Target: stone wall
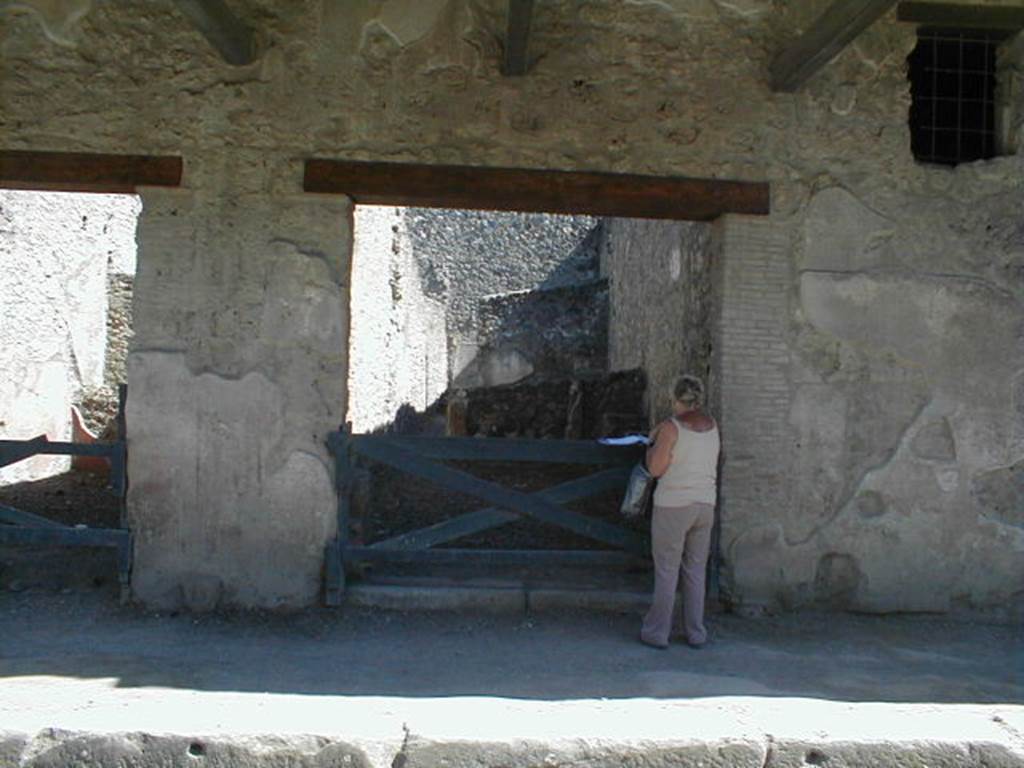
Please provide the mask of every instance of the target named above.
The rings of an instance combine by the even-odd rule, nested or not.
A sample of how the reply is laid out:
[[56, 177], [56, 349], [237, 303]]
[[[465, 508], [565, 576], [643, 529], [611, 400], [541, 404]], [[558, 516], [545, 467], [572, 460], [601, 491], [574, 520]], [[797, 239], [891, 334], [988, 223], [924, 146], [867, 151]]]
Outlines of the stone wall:
[[[915, 164], [909, 150], [906, 60], [916, 34], [890, 11], [794, 94], [770, 92], [767, 74], [771, 59], [821, 12], [824, 3], [698, 0], [538, 4], [530, 38], [531, 70], [526, 77], [502, 78], [500, 68], [507, 3], [491, 0], [246, 3], [233, 6], [267, 43], [258, 63], [237, 69], [225, 65], [172, 5], [130, 1], [95, 5], [72, 33], [76, 46], [55, 47], [27, 15], [0, 16], [5, 147], [183, 154], [188, 189], [235, 227], [238, 248], [207, 236], [209, 215], [194, 206], [186, 216], [159, 215], [199, 274], [193, 300], [173, 278], [181, 268], [157, 229], [144, 229], [140, 270], [150, 269], [145, 301], [137, 301], [139, 344], [129, 383], [137, 393], [169, 381], [162, 397], [140, 394], [132, 430], [147, 430], [133, 454], [132, 508], [140, 540], [135, 581], [143, 598], [179, 585], [196, 570], [245, 586], [224, 594], [236, 602], [313, 599], [315, 545], [331, 533], [318, 511], [293, 521], [308, 539], [308, 549], [270, 549], [280, 515], [321, 507], [288, 500], [254, 505], [227, 482], [195, 496], [195, 447], [225, 449], [265, 473], [288, 472], [288, 455], [306, 456], [326, 507], [331, 490], [318, 439], [344, 413], [345, 331], [309, 343], [290, 321], [274, 327], [254, 309], [268, 297], [303, 296], [296, 265], [327, 263], [304, 254], [328, 252], [326, 201], [301, 194], [301, 159], [308, 156], [627, 172], [769, 181], [772, 214], [755, 225], [727, 218], [710, 247], [721, 260], [721, 401], [727, 473], [722, 507], [724, 576], [736, 604], [757, 607], [818, 604], [870, 610], [1015, 609], [1024, 583], [1024, 536], [1016, 506], [1024, 447], [1022, 317], [1024, 154], [1014, 154], [1024, 123], [1024, 46], [1018, 37], [1000, 52], [1008, 154], [952, 169]], [[305, 223], [317, 243], [292, 252], [264, 224], [282, 221], [279, 199], [320, 210]], [[192, 416], [200, 387], [220, 393], [203, 412], [203, 431], [183, 441], [162, 434]], [[246, 387], [288, 394], [282, 418], [240, 407]], [[768, 348], [737, 326], [746, 307], [767, 330]], [[270, 556], [302, 578], [261, 582]], [[346, 272], [316, 282], [332, 297], [344, 296]], [[175, 315], [141, 309], [153, 301], [188, 305]], [[768, 283], [757, 285], [742, 265], [759, 258]], [[247, 540], [241, 521], [254, 515], [264, 534]], [[260, 453], [266, 435], [279, 435], [284, 452]], [[308, 386], [322, 376], [334, 387], [323, 399]], [[261, 330], [234, 333], [234, 313]], [[283, 259], [284, 279], [265, 268]]]
[[608, 287], [605, 280], [593, 280], [583, 284], [503, 294], [484, 298], [479, 303], [477, 337], [478, 350], [474, 360], [455, 378], [453, 385], [459, 387], [479, 387], [509, 384], [532, 375], [550, 378], [595, 377], [606, 373], [608, 356]]
[[[101, 403], [99, 408], [85, 408], [93, 426], [100, 427], [103, 418], [94, 418], [112, 401], [116, 409], [116, 388], [106, 375], [110, 357], [107, 347], [108, 300], [109, 284], [135, 272], [135, 227], [140, 205], [135, 196], [0, 191], [0, 364], [0, 436], [15, 440], [45, 434], [52, 440], [71, 439], [71, 406]], [[0, 470], [0, 484], [36, 479], [65, 471], [70, 463], [67, 457], [36, 456]]]
[[608, 277], [610, 289], [609, 364], [612, 371], [642, 367], [648, 378], [648, 411], [651, 425], [668, 415], [670, 404], [669, 391], [676, 377], [685, 371], [697, 374], [713, 386], [711, 361], [713, 346], [712, 334], [716, 292], [712, 283], [711, 228], [709, 224], [612, 219], [607, 221], [601, 251], [601, 269]]
[[445, 305], [451, 380], [455, 379], [474, 362], [482, 344], [488, 343], [488, 338], [480, 336], [482, 300], [491, 295], [569, 286], [592, 279], [596, 273], [596, 240], [591, 236], [598, 220], [583, 216], [555, 216], [485, 211], [441, 210], [409, 208], [404, 215], [408, 243], [420, 268], [425, 295]]

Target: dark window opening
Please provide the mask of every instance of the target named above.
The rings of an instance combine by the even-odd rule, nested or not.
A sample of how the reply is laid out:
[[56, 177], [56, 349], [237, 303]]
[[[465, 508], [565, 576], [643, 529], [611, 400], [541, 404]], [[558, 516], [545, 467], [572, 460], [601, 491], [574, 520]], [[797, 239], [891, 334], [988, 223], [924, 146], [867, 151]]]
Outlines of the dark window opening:
[[923, 28], [918, 31], [918, 44], [908, 58], [912, 100], [909, 119], [913, 155], [921, 162], [951, 165], [994, 157], [998, 153], [996, 121], [996, 66], [997, 46], [1007, 36], [1001, 32]]

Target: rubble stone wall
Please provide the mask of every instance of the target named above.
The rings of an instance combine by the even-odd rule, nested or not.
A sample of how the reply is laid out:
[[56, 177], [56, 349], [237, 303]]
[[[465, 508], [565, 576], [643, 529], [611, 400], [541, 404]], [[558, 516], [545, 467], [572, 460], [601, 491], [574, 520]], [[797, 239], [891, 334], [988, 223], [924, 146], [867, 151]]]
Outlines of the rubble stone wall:
[[486, 211], [404, 208], [404, 233], [422, 278], [422, 288], [426, 296], [444, 305], [449, 359], [449, 378], [454, 381], [460, 377], [473, 379], [473, 369], [479, 369], [481, 346], [490, 343], [485, 333], [481, 336], [481, 305], [489, 296], [541, 289], [546, 290], [579, 284], [596, 277], [596, 240], [591, 234], [598, 220], [585, 216], [562, 216]]
[[496, 386], [515, 382], [532, 375], [549, 378], [594, 377], [607, 372], [608, 346], [608, 287], [605, 280], [592, 280], [581, 284], [503, 294], [482, 298], [479, 306], [477, 335], [479, 348], [475, 358], [454, 381], [455, 386], [464, 387]]
[[[223, 217], [213, 240], [202, 208], [153, 214], [178, 234], [175, 254], [152, 226], [143, 229], [139, 270], [151, 270], [136, 305], [138, 338], [129, 375], [136, 402], [134, 429], [153, 420], [132, 454], [132, 507], [139, 544], [135, 581], [143, 597], [173, 588], [198, 567], [235, 586], [223, 593], [235, 601], [278, 598], [312, 600], [314, 550], [331, 531], [316, 509], [260, 480], [245, 494], [224, 482], [195, 497], [195, 448], [227, 448], [260, 479], [309, 467], [326, 508], [331, 489], [319, 438], [345, 410], [346, 326], [340, 313], [323, 321], [343, 325], [310, 342], [293, 321], [270, 324], [257, 305], [310, 307], [301, 266], [328, 270], [313, 281], [332, 301], [344, 299], [346, 279], [342, 208], [301, 193], [302, 158], [310, 156], [638, 173], [768, 181], [772, 191], [771, 214], [751, 225], [741, 218], [718, 221], [710, 249], [721, 279], [717, 326], [726, 480], [722, 506], [724, 579], [736, 604], [757, 609], [814, 604], [870, 610], [1019, 610], [1024, 580], [1024, 532], [1018, 514], [1024, 439], [1024, 233], [1021, 229], [1024, 47], [1019, 35], [1000, 49], [1000, 98], [1005, 105], [1005, 155], [952, 168], [916, 164], [909, 149], [907, 60], [916, 30], [887, 13], [793, 94], [769, 90], [769, 62], [824, 8], [824, 3], [698, 0], [538, 4], [530, 37], [531, 69], [524, 78], [499, 75], [508, 3], [491, 0], [244, 3], [233, 7], [265, 40], [260, 59], [246, 68], [227, 66], [172, 5], [130, 0], [96, 5], [70, 32], [74, 45], [56, 46], [25, 14], [0, 15], [4, 146], [12, 148], [183, 154], [187, 189]], [[286, 588], [239, 567], [273, 553], [279, 566], [302, 574]], [[167, 440], [196, 405], [199, 390], [216, 394], [190, 438]], [[309, 550], [270, 547], [284, 520], [304, 531]], [[310, 248], [290, 224], [271, 234], [289, 210], [313, 210], [301, 227], [317, 234]], [[196, 265], [196, 283], [170, 280], [183, 262]], [[279, 436], [283, 452], [259, 453], [266, 435]], [[171, 314], [142, 307], [163, 302], [180, 306]], [[230, 548], [209, 529], [234, 532]], [[308, 253], [337, 254], [329, 263]]]
[[602, 272], [608, 276], [610, 291], [609, 359], [611, 370], [644, 369], [648, 380], [648, 410], [651, 426], [669, 414], [670, 404], [669, 392], [676, 377], [683, 373], [692, 373], [711, 383], [712, 332], [716, 293], [712, 284], [711, 225], [704, 223], [646, 221], [625, 219], [607, 220], [601, 253]]

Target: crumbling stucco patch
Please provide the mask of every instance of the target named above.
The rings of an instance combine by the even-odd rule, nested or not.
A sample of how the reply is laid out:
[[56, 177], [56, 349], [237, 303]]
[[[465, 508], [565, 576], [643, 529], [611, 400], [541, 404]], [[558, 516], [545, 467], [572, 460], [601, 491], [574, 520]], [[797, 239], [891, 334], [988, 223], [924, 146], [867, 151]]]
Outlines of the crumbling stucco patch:
[[855, 500], [856, 506], [860, 515], [866, 518], [878, 517], [886, 513], [886, 506], [884, 498], [880, 493], [871, 490], [867, 490], [857, 495]]
[[911, 450], [915, 456], [922, 459], [940, 461], [956, 461], [956, 450], [953, 435], [948, 420], [943, 419], [924, 425], [915, 435], [911, 444]]
[[[130, 524], [135, 532], [136, 554], [144, 566], [136, 571], [132, 586], [136, 595], [149, 604], [172, 607], [182, 603], [192, 609], [211, 609], [222, 602], [272, 607], [305, 605], [318, 593], [323, 544], [333, 534], [335, 503], [333, 484], [321, 449], [311, 441], [298, 444], [288, 425], [296, 418], [286, 390], [256, 372], [234, 380], [207, 373], [196, 375], [189, 371], [181, 354], [136, 351], [129, 360], [134, 393], [129, 402], [132, 464], [146, 469], [135, 473], [129, 493]], [[164, 458], [170, 453], [180, 460]]]
[[1012, 466], [993, 470], [977, 475], [972, 481], [972, 494], [986, 516], [1010, 525], [1024, 527], [1024, 460]]
[[848, 608], [856, 601], [859, 588], [864, 577], [855, 557], [847, 554], [827, 553], [819, 558], [814, 579], [814, 596], [817, 603], [833, 608]]
[[1, 0], [0, 5], [0, 13], [20, 11], [30, 13], [38, 20], [48, 39], [62, 45], [70, 46], [75, 44], [74, 35], [79, 21], [93, 6], [92, 0]]
[[802, 267], [806, 269], [828, 271], [856, 271], [882, 266], [885, 262], [887, 244], [892, 235], [892, 225], [887, 218], [869, 209], [849, 192], [841, 188], [834, 187], [821, 190], [812, 198], [806, 213]]

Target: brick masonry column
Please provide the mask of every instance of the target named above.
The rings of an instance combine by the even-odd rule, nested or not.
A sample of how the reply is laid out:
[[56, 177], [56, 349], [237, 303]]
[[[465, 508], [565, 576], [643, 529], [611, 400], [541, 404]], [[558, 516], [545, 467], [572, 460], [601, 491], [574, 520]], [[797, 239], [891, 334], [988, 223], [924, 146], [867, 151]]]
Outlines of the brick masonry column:
[[241, 192], [144, 189], [135, 298], [135, 331], [128, 372], [129, 520], [135, 536], [133, 595], [150, 606], [207, 609], [220, 605], [294, 607], [313, 604], [319, 596], [323, 546], [334, 534], [336, 501], [324, 436], [344, 419], [348, 334], [348, 271], [351, 249], [351, 206], [346, 199], [271, 192], [272, 174], [264, 184], [251, 184]]
[[[788, 422], [791, 398], [789, 345], [787, 339], [791, 322], [792, 269], [789, 234], [769, 219], [727, 215], [716, 222], [713, 237], [717, 257], [716, 279], [720, 284], [720, 311], [716, 342], [718, 378], [714, 394], [720, 401], [723, 458], [720, 511], [721, 517], [722, 588], [726, 596], [737, 604], [766, 605], [772, 601], [780, 563], [772, 563], [772, 549], [781, 547], [781, 529], [773, 525], [779, 511], [791, 502], [791, 469], [793, 460]], [[754, 540], [744, 535], [753, 530], [761, 532]]]

